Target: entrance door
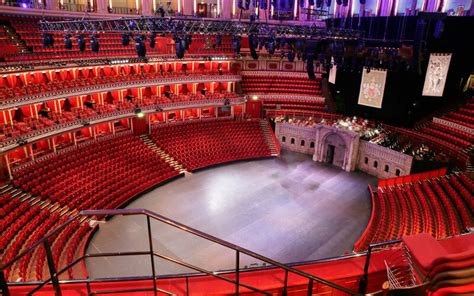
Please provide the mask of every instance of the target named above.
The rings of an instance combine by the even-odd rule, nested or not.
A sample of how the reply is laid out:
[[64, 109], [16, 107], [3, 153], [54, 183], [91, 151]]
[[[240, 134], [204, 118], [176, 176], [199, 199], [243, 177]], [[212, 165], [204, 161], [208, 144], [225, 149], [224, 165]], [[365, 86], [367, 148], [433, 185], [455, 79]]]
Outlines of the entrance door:
[[328, 145], [326, 160], [326, 163], [333, 164], [334, 158], [335, 146], [333, 145]]

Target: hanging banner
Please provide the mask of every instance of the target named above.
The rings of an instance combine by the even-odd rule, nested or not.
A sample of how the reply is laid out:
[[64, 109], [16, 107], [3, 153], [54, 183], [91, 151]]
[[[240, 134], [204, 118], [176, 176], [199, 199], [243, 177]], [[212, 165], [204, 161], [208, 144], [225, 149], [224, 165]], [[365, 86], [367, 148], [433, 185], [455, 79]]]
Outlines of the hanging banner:
[[387, 71], [383, 70], [377, 70], [375, 69], [369, 70], [365, 67], [362, 74], [361, 86], [360, 89], [358, 104], [375, 108], [382, 108], [382, 104], [385, 85], [386, 79]]
[[334, 66], [330, 69], [328, 82], [333, 84], [337, 83], [336, 82], [337, 66], [336, 65], [332, 65]]
[[432, 53], [430, 56], [425, 79], [422, 95], [425, 96], [430, 96], [439, 97], [443, 96], [445, 85], [450, 63], [451, 58], [452, 54], [446, 54]]

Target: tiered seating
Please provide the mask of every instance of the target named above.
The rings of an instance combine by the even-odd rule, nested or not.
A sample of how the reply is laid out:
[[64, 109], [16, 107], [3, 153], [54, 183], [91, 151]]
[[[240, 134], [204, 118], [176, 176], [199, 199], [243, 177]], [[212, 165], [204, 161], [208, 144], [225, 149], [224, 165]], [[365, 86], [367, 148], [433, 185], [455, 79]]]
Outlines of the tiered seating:
[[424, 127], [418, 131], [422, 133], [434, 136], [445, 142], [451, 143], [462, 148], [466, 148], [472, 145], [474, 140], [474, 136], [466, 132], [461, 131], [444, 125], [432, 122], [429, 126]]
[[404, 235], [416, 234], [423, 232], [429, 233], [437, 238], [442, 238], [455, 235], [474, 225], [474, 212], [471, 207], [474, 203], [474, 183], [464, 175], [460, 174], [429, 179], [418, 182], [378, 188], [373, 197], [373, 215], [365, 232], [355, 245], [355, 251], [361, 251], [367, 248], [370, 243], [399, 239]]
[[[0, 197], [0, 231], [4, 234], [0, 239], [1, 250], [5, 250], [2, 257], [4, 263], [8, 262], [28, 246], [45, 236], [47, 232], [69, 219], [67, 215], [61, 218], [58, 211], [51, 212], [49, 208], [74, 210], [91, 209], [110, 209], [119, 207], [137, 194], [165, 180], [180, 174], [161, 159], [159, 155], [151, 150], [137, 137], [129, 133], [126, 133], [112, 138], [86, 144], [73, 150], [69, 153], [60, 153], [32, 164], [15, 173], [14, 186], [25, 191], [30, 191], [48, 204], [54, 207], [41, 208], [38, 204], [32, 207], [28, 202], [21, 203], [19, 199], [11, 198], [8, 194]], [[63, 267], [73, 261], [79, 247], [90, 229], [87, 222], [81, 223], [75, 221], [50, 239], [54, 260], [58, 266]], [[42, 279], [45, 268], [45, 252], [42, 247], [22, 258], [21, 262], [6, 274], [8, 278], [15, 279], [20, 277], [24, 280], [31, 279]], [[70, 269], [67, 273], [71, 279], [74, 273]]]
[[53, 158], [32, 165], [16, 173], [14, 184], [19, 188], [40, 195], [43, 200], [49, 199], [52, 203], [58, 202], [62, 206], [68, 205], [70, 209], [91, 209], [114, 208], [119, 206], [138, 193], [146, 189], [178, 174], [156, 154], [146, 147], [137, 137], [127, 135], [114, 138], [109, 141], [100, 142], [95, 145], [85, 145], [79, 148], [72, 154], [60, 154]]
[[447, 113], [446, 115], [442, 117], [443, 119], [451, 121], [456, 123], [459, 124], [467, 126], [471, 128], [474, 128], [474, 99], [473, 97], [470, 101], [461, 108], [459, 110]]
[[242, 81], [242, 87], [244, 92], [248, 94], [282, 94], [287, 95], [291, 94], [313, 96], [321, 96], [320, 83], [319, 81], [314, 81], [310, 80], [306, 77], [295, 76], [287, 75], [289, 76], [273, 75], [270, 74], [266, 75], [244, 75]]
[[266, 97], [262, 98], [264, 110], [284, 110], [289, 112], [294, 111], [309, 111], [324, 112], [326, 108], [325, 107], [324, 100], [320, 99], [316, 99], [300, 98], [296, 97], [292, 98], [288, 97], [282, 98], [273, 98]]
[[[197, 77], [209, 75], [211, 73], [189, 73], [185, 74], [181, 72], [163, 72], [161, 73], [152, 68], [150, 72], [136, 73], [129, 73], [129, 74], [110, 72], [107, 76], [103, 71], [96, 76], [90, 71], [85, 78], [83, 75], [73, 78], [72, 73], [68, 73], [66, 78], [57, 77], [57, 79], [50, 80], [45, 74], [41, 79], [29, 76], [27, 85], [20, 78], [16, 78], [16, 82], [13, 85], [5, 79], [0, 80], [0, 99], [7, 99], [24, 96], [50, 92], [81, 87], [100, 85], [104, 85], [114, 83], [156, 79], [166, 77], [166, 78], [177, 77], [188, 75], [196, 76]], [[223, 74], [228, 74], [231, 72], [226, 72]]]
[[152, 133], [152, 138], [158, 146], [188, 169], [193, 170], [217, 164], [236, 160], [271, 156], [271, 152], [264, 135], [259, 122], [253, 121], [227, 121], [192, 122], [183, 124], [177, 124], [155, 128]]
[[80, 108], [76, 107], [72, 107], [70, 111], [64, 111], [61, 113], [50, 112], [47, 117], [39, 116], [39, 118], [24, 117], [22, 122], [13, 121], [13, 124], [0, 124], [0, 141], [6, 141], [12, 138], [27, 134], [34, 131], [37, 132], [41, 130], [55, 125], [82, 119], [92, 118], [104, 114], [117, 112], [119, 110], [133, 110], [136, 106], [140, 107], [158, 104], [183, 103], [197, 101], [218, 101], [228, 97], [230, 99], [239, 97], [239, 95], [227, 92], [221, 93], [209, 93], [205, 95], [199, 94], [183, 94], [179, 95], [171, 94], [170, 97], [162, 96], [155, 96], [145, 97], [142, 99], [135, 97], [130, 101], [113, 101], [112, 103], [98, 104], [94, 103], [92, 108], [88, 107]]

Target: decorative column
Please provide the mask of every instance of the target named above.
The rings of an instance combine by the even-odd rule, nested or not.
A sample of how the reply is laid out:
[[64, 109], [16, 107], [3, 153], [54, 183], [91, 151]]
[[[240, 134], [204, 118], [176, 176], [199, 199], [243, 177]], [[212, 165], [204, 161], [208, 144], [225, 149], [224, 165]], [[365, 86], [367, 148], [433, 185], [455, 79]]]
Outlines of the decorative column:
[[107, 14], [108, 12], [108, 0], [97, 0], [97, 12], [101, 14]]
[[44, 2], [46, 5], [46, 9], [51, 10], [59, 10], [59, 0], [47, 0]]
[[[179, 4], [181, 4], [181, 8], [182, 14], [186, 15], [187, 16], [192, 16], [193, 14], [193, 1], [185, 0], [187, 1], [183, 1]], [[182, 0], [177, 0], [180, 1]]]
[[231, 19], [232, 17], [232, 10], [233, 0], [222, 0], [221, 13], [221, 17], [225, 19]]
[[151, 16], [153, 15], [153, 11], [152, 2], [149, 0], [142, 0], [142, 15], [145, 16]]

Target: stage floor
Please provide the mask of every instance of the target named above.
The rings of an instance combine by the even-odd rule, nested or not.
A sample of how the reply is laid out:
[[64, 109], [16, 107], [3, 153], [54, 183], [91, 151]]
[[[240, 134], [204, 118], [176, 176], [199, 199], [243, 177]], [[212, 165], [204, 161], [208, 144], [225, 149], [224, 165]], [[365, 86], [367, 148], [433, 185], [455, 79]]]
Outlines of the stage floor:
[[[282, 151], [281, 157], [277, 158], [238, 162], [202, 170], [159, 187], [131, 203], [127, 208], [132, 209], [145, 208], [212, 235], [284, 263], [296, 262], [326, 258], [351, 252], [354, 244], [366, 227], [371, 213], [371, 202], [367, 187], [368, 183], [376, 185], [376, 178], [360, 172], [347, 173], [338, 168], [314, 162], [308, 155]], [[154, 221], [152, 227], [154, 250], [166, 255], [209, 270], [215, 271], [235, 268], [235, 253], [223, 247]], [[101, 225], [89, 244], [87, 253], [127, 251], [144, 251], [149, 250], [146, 221], [143, 216], [116, 217]], [[86, 265], [90, 278], [151, 275], [150, 256], [132, 256], [119, 258], [115, 257], [87, 259]], [[157, 274], [183, 273], [191, 270], [154, 258]], [[241, 255], [241, 267], [263, 265], [258, 260]]]

